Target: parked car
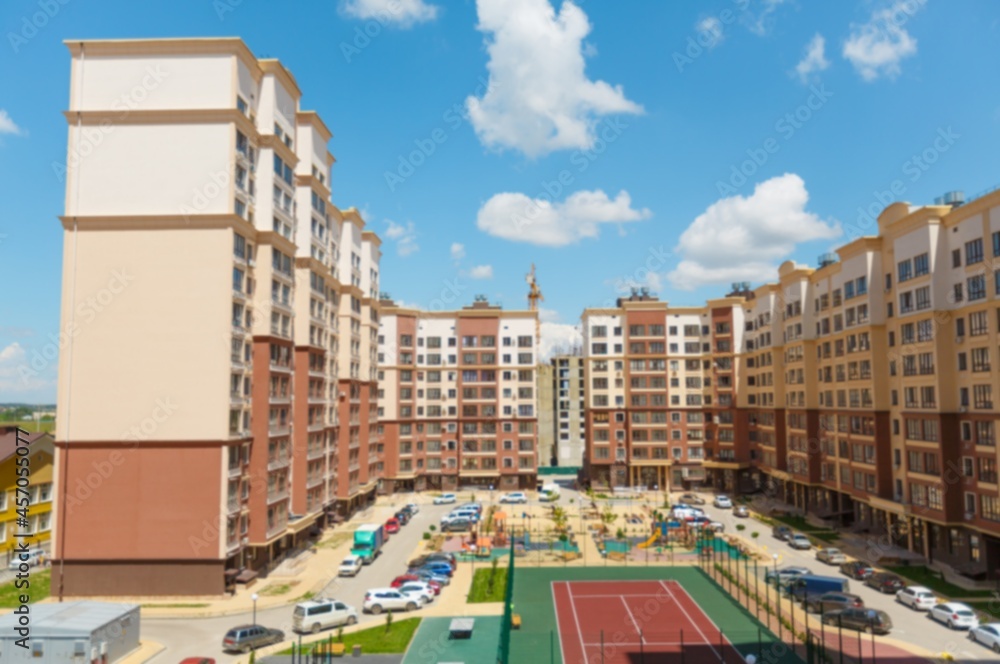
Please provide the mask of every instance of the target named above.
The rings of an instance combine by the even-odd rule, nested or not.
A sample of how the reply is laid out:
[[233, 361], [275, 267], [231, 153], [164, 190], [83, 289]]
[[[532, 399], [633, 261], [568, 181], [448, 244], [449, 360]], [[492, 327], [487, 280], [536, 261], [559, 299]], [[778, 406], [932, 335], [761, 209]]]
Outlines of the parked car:
[[400, 528], [400, 522], [397, 518], [393, 517], [386, 521], [385, 526], [385, 531], [391, 534], [399, 532]]
[[837, 592], [829, 592], [809, 595], [805, 598], [804, 606], [807, 611], [824, 614], [838, 610], [850, 608], [864, 608], [864, 603], [862, 598], [854, 594]]
[[741, 518], [749, 518], [749, 509], [745, 506], [736, 506], [733, 510], [733, 516]]
[[457, 517], [441, 524], [441, 532], [468, 532], [474, 523], [468, 517]]
[[413, 581], [400, 586], [396, 589], [404, 594], [417, 598], [423, 605], [427, 605], [433, 601], [435, 594], [427, 583], [418, 581]]
[[802, 575], [807, 575], [812, 573], [808, 568], [797, 566], [788, 566], [775, 570], [772, 568], [768, 568], [765, 573], [765, 581], [773, 584], [777, 578], [779, 585], [785, 585], [792, 579]]
[[905, 587], [905, 582], [897, 575], [885, 572], [878, 572], [872, 574], [865, 579], [864, 584], [883, 593], [894, 593]]
[[848, 561], [840, 565], [840, 572], [845, 575], [853, 579], [864, 581], [874, 573], [874, 568], [867, 564], [861, 561]]
[[787, 541], [790, 547], [799, 550], [808, 550], [812, 548], [812, 544], [806, 535], [799, 533], [794, 533]]
[[454, 573], [454, 569], [448, 561], [438, 560], [428, 560], [421, 565], [418, 569], [424, 569], [432, 571], [433, 573], [449, 577]]
[[455, 510], [473, 510], [477, 513], [482, 513], [482, 507], [481, 503], [477, 502], [470, 502], [458, 506]]
[[991, 623], [972, 628], [969, 632], [969, 638], [975, 642], [991, 648], [996, 653], [1000, 654], [1000, 622], [996, 623]]
[[690, 505], [702, 505], [706, 504], [705, 499], [693, 493], [684, 493], [679, 497], [678, 502], [684, 503]]
[[823, 615], [822, 620], [824, 624], [862, 631], [867, 633], [886, 634], [890, 633], [893, 624], [887, 612], [869, 608], [847, 608], [841, 610], [829, 612]]
[[896, 596], [897, 601], [904, 605], [916, 610], [929, 610], [937, 604], [937, 598], [930, 589], [920, 586], [909, 586], [897, 591]]
[[181, 660], [180, 664], [216, 664], [216, 660], [214, 658], [200, 657], [189, 657]]
[[338, 569], [338, 576], [356, 576], [363, 567], [363, 558], [356, 555], [348, 555], [341, 563]]
[[449, 563], [453, 569], [457, 566], [457, 562], [453, 554], [446, 552], [434, 552], [420, 556], [408, 562], [409, 567], [419, 567], [430, 561], [443, 561]]
[[978, 622], [975, 613], [972, 608], [965, 604], [957, 602], [947, 602], [937, 604], [928, 611], [931, 618], [946, 625], [951, 629], [970, 629]]
[[420, 511], [418, 503], [409, 503], [403, 507], [410, 512], [415, 515]]
[[783, 525], [776, 525], [772, 530], [772, 536], [777, 539], [783, 541], [787, 541], [791, 537], [793, 533], [790, 527]]
[[223, 652], [231, 652], [246, 653], [259, 648], [278, 643], [284, 640], [284, 631], [269, 628], [259, 625], [242, 625], [231, 629], [225, 634], [222, 644]]
[[358, 614], [355, 608], [334, 599], [322, 598], [297, 604], [293, 613], [293, 632], [309, 632], [315, 634], [322, 630], [345, 625], [354, 625], [358, 619]]
[[714, 506], [721, 509], [731, 509], [733, 506], [731, 499], [725, 495], [719, 495], [715, 497], [713, 502]]
[[419, 599], [405, 594], [394, 588], [371, 589], [365, 595], [363, 607], [363, 611], [377, 615], [386, 610], [397, 611], [403, 610], [412, 611], [419, 607]]
[[452, 493], [444, 493], [434, 498], [433, 504], [437, 505], [448, 504], [453, 504], [456, 502], [457, 498], [456, 494]]
[[718, 533], [721, 533], [725, 531], [725, 525], [721, 522], [716, 521], [712, 521], [705, 524], [705, 528], [706, 527]]
[[398, 588], [406, 584], [413, 582], [418, 582], [427, 584], [431, 589], [435, 595], [439, 595], [442, 587], [440, 583], [432, 580], [425, 580], [420, 576], [413, 574], [405, 574], [397, 577], [391, 582], [390, 586], [394, 588]]
[[450, 584], [450, 578], [446, 575], [437, 573], [426, 568], [421, 567], [417, 568], [412, 568], [407, 571], [406, 576], [412, 575], [423, 581], [428, 582], [432, 581], [439, 584], [441, 586], [446, 586]]
[[850, 592], [850, 585], [848, 580], [838, 577], [807, 574], [801, 574], [786, 580], [789, 595], [800, 602], [809, 596], [826, 593], [839, 593], [846, 594]]
[[499, 500], [500, 503], [521, 504], [525, 504], [528, 502], [528, 498], [526, 494], [522, 492], [510, 492], [502, 495]]
[[816, 555], [816, 559], [829, 565], [840, 565], [848, 561], [845, 554], [837, 548], [830, 547], [826, 547], [817, 550]]

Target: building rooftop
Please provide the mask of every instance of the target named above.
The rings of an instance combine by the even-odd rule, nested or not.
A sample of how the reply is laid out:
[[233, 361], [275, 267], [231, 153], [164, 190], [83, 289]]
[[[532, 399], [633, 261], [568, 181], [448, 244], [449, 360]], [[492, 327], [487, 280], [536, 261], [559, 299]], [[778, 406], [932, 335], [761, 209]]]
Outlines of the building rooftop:
[[[4, 426], [0, 428], [0, 461], [5, 460], [15, 454], [17, 445], [17, 428], [14, 426]], [[40, 440], [50, 443], [54, 441], [53, 440], [51, 433], [30, 433], [25, 436], [30, 447]]]
[[[93, 631], [120, 619], [130, 612], [138, 608], [137, 604], [109, 603], [86, 600], [56, 604], [37, 604], [31, 606], [31, 638], [86, 638]], [[0, 617], [0, 634], [16, 634], [13, 629], [19, 625], [17, 615], [9, 614]], [[140, 628], [136, 623], [135, 628]]]

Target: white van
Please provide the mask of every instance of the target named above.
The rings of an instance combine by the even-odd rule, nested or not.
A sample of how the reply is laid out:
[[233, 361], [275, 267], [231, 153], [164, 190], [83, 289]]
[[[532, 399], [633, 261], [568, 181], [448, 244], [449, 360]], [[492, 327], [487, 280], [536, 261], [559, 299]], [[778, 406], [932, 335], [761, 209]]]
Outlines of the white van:
[[18, 570], [23, 562], [29, 567], [34, 567], [40, 565], [44, 556], [44, 551], [37, 549], [21, 553], [14, 553], [9, 564], [9, 570]]
[[351, 554], [347, 556], [340, 565], [338, 572], [339, 576], [356, 576], [363, 566], [363, 559], [359, 556]]
[[297, 632], [306, 632], [317, 633], [322, 630], [345, 625], [354, 625], [358, 619], [358, 614], [356, 609], [337, 600], [322, 598], [297, 604], [293, 613], [293, 630]]

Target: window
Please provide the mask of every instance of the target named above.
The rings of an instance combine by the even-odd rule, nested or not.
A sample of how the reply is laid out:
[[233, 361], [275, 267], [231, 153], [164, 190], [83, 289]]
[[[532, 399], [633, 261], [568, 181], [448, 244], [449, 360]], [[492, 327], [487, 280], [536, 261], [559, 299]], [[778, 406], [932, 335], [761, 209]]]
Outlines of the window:
[[925, 275], [929, 273], [929, 257], [928, 253], [923, 253], [913, 258], [914, 270], [914, 276], [917, 277]]
[[912, 278], [912, 264], [910, 260], [904, 260], [899, 263], [897, 268], [898, 278], [898, 282], [902, 283]]
[[970, 336], [980, 336], [988, 333], [988, 326], [987, 311], [973, 312], [969, 316], [969, 332]]
[[930, 292], [930, 286], [925, 286], [917, 289], [915, 292], [916, 308], [918, 310], [928, 309], [931, 305]]
[[957, 268], [961, 267], [961, 249], [956, 249], [952, 251], [952, 262], [953, 268]]
[[977, 263], [982, 262], [984, 257], [983, 250], [983, 243], [982, 239], [975, 239], [965, 244], [966, 265], [971, 265]]
[[981, 348], [976, 348], [971, 350], [971, 356], [972, 372], [986, 372], [990, 370], [990, 366], [989, 349], [985, 347]]
[[985, 275], [975, 275], [967, 278], [968, 298], [969, 301], [974, 301], [986, 298], [986, 288]]

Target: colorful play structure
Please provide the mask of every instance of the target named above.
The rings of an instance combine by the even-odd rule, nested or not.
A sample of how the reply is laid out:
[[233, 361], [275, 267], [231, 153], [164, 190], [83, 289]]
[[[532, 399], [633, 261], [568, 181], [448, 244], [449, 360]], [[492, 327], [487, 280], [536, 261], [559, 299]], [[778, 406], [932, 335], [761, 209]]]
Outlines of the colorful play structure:
[[648, 540], [641, 542], [636, 546], [640, 549], [645, 549], [656, 544], [658, 542], [669, 542], [678, 538], [679, 533], [683, 525], [680, 521], [661, 521], [652, 523], [652, 533]]

